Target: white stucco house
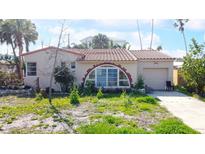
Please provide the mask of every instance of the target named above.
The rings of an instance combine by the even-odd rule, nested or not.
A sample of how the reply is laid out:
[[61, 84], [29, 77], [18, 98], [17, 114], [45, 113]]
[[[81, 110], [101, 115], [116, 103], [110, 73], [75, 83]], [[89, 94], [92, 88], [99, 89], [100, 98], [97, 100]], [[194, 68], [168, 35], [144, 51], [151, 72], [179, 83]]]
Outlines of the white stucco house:
[[[24, 76], [24, 80], [25, 84], [34, 87], [36, 87], [37, 78], [41, 89], [43, 88], [49, 87], [49, 82], [53, 66], [55, 53], [58, 52], [57, 59], [57, 65], [66, 64], [70, 69], [73, 73], [76, 79], [76, 85], [84, 84], [88, 80], [94, 83], [96, 87], [111, 88], [130, 88], [136, 82], [139, 75], [143, 76], [144, 81], [147, 86], [156, 89], [165, 89], [166, 81], [173, 81], [173, 64], [174, 58], [171, 57], [161, 52], [152, 50], [137, 50], [115, 49], [64, 49], [53, 47], [47, 47], [41, 49], [22, 54], [24, 60], [26, 65], [26, 70]], [[60, 86], [53, 81], [53, 88], [56, 90], [60, 90]]]

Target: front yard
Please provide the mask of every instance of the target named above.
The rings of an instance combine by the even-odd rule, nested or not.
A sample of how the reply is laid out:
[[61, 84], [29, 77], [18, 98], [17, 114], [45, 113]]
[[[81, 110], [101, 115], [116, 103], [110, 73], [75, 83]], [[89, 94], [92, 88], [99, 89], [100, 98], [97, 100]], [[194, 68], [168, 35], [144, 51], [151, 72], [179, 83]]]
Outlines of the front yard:
[[105, 94], [103, 98], [99, 99], [95, 96], [82, 96], [80, 99], [80, 104], [76, 106], [71, 104], [69, 97], [55, 97], [52, 104], [49, 104], [48, 99], [24, 98], [26, 97], [8, 96], [0, 97], [0, 133], [69, 133], [92, 134], [149, 134], [147, 133], [156, 134], [188, 134], [199, 133], [186, 125], [178, 119], [172, 115], [165, 109], [159, 105], [157, 100], [149, 96], [138, 94], [130, 93], [125, 95], [117, 94]]

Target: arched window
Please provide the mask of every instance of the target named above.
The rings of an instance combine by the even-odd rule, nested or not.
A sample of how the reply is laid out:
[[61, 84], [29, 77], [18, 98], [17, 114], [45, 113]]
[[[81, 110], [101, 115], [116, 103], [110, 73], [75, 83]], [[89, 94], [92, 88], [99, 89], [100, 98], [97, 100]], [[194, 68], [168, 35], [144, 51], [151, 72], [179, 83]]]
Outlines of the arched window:
[[112, 88], [128, 88], [130, 87], [130, 83], [128, 78], [125, 72], [119, 68], [115, 66], [109, 65], [102, 65], [95, 68], [88, 74], [86, 78], [85, 83], [88, 81], [92, 82], [95, 86], [95, 87]]

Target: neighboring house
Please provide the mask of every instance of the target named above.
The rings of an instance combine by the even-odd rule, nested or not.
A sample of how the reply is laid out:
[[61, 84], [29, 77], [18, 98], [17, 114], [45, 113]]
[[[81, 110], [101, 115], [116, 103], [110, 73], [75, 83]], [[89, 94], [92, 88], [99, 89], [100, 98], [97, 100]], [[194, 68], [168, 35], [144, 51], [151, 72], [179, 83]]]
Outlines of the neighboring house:
[[[166, 83], [167, 80], [172, 81], [173, 77], [173, 64], [174, 58], [171, 57], [161, 52], [152, 50], [142, 50], [110, 49], [63, 49], [53, 47], [49, 47], [22, 54], [26, 65], [26, 73], [24, 78], [25, 84], [30, 86], [37, 87], [37, 78], [40, 88], [44, 88], [49, 87], [49, 83], [56, 50], [58, 50], [57, 65], [64, 63], [73, 71], [78, 85], [87, 83], [85, 81], [90, 81], [94, 83], [96, 87], [111, 88], [129, 88], [135, 84], [139, 75], [143, 76], [145, 84], [150, 87], [154, 89], [165, 89]], [[53, 81], [53, 88], [56, 90], [60, 90], [60, 86]]]
[[[110, 41], [109, 42], [110, 45], [112, 40], [113, 45], [118, 45], [122, 46], [126, 43], [128, 42], [125, 40], [118, 39], [110, 37], [108, 37]], [[86, 44], [88, 48], [92, 48], [92, 41], [94, 37], [95, 36], [89, 36], [79, 41], [82, 42], [80, 43]]]
[[0, 60], [0, 71], [2, 72], [11, 73], [15, 72], [16, 68], [14, 64], [10, 64], [10, 63], [4, 60]]

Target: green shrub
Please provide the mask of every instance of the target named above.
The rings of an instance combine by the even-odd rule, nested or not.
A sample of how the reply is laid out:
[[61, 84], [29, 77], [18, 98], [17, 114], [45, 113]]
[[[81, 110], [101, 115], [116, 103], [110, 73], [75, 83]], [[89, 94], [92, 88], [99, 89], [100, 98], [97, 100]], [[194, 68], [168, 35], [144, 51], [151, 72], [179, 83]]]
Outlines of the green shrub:
[[121, 98], [125, 98], [127, 95], [125, 90], [123, 90], [120, 96]]
[[100, 122], [93, 124], [89, 125], [85, 125], [78, 128], [77, 129], [78, 132], [84, 134], [144, 134], [147, 132], [142, 129], [130, 127], [129, 126], [125, 127], [117, 127], [114, 125], [112, 125], [106, 122]]
[[147, 97], [142, 97], [135, 99], [140, 103], [145, 103], [156, 104], [157, 102], [158, 101], [154, 98], [150, 96], [145, 96]]
[[96, 95], [98, 99], [103, 98], [104, 95], [102, 91], [102, 88], [99, 88], [97, 95]]
[[143, 89], [144, 87], [144, 81], [142, 76], [140, 75], [139, 74], [137, 81], [138, 82], [136, 82], [134, 87], [137, 89]]
[[88, 95], [88, 96], [93, 94], [95, 91], [95, 86], [93, 82], [88, 80], [87, 80], [85, 84], [84, 93], [84, 94]]
[[74, 105], [80, 104], [79, 103], [79, 97], [78, 88], [77, 90], [76, 86], [74, 86], [71, 92], [70, 97], [70, 103]]
[[92, 98], [94, 99], [91, 99], [91, 100], [92, 103], [96, 103], [100, 100], [96, 97]]
[[35, 99], [36, 101], [40, 101], [44, 98], [43, 97], [42, 93], [36, 93]]
[[186, 125], [181, 121], [175, 118], [170, 118], [165, 120], [160, 121], [160, 123], [154, 126], [154, 132], [158, 134], [195, 134], [199, 133]]

